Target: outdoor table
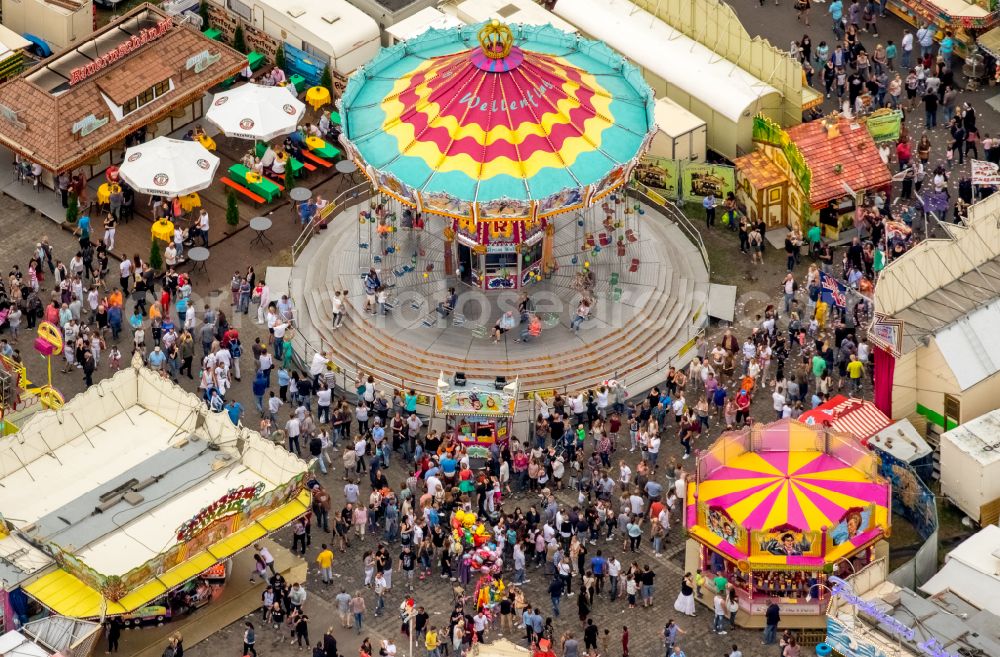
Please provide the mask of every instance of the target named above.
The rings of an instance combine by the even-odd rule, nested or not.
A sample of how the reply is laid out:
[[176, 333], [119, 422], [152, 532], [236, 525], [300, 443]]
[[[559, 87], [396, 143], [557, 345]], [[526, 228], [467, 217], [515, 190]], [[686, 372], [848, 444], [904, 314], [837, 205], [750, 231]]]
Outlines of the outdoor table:
[[[303, 163], [294, 157], [292, 157], [289, 153], [285, 152], [285, 155], [289, 157], [285, 167], [291, 166], [292, 171], [294, 176], [299, 177], [301, 171], [304, 167]], [[255, 154], [257, 158], [262, 158], [268, 147], [268, 144], [264, 142], [258, 142], [255, 147]]]
[[153, 239], [168, 242], [172, 242], [174, 238], [174, 223], [166, 219], [160, 219], [153, 223], [151, 229], [151, 234]]
[[188, 259], [192, 261], [192, 272], [197, 271], [207, 272], [206, 264], [210, 254], [209, 248], [198, 246], [188, 249], [187, 254]]
[[192, 193], [179, 197], [181, 207], [184, 212], [189, 212], [195, 208], [200, 208], [202, 204], [198, 192], [192, 192]]
[[301, 93], [305, 86], [306, 82], [304, 77], [299, 74], [292, 74], [288, 79], [288, 83], [294, 87], [297, 93]]
[[269, 246], [274, 243], [264, 233], [272, 227], [272, 222], [270, 218], [266, 217], [255, 217], [250, 220], [249, 224], [250, 228], [256, 232], [256, 236], [251, 240], [250, 245], [255, 245], [264, 246], [265, 240]]
[[208, 151], [215, 151], [217, 147], [214, 139], [205, 134], [201, 134], [196, 136], [197, 141]]
[[[243, 165], [238, 163], [231, 166], [228, 171], [230, 178], [234, 181], [244, 185], [250, 190], [264, 198], [268, 203], [280, 194], [280, 190], [277, 185], [269, 180], [262, 178], [258, 180], [253, 179], [260, 175], [252, 172]], [[249, 174], [254, 174], [253, 178]]]
[[306, 102], [316, 110], [330, 102], [330, 94], [328, 88], [321, 86], [315, 86], [308, 89], [305, 96]]
[[111, 191], [109, 183], [103, 183], [97, 188], [96, 200], [99, 205], [105, 205], [109, 203], [110, 199], [110, 195]]
[[349, 177], [352, 183], [356, 183], [355, 175], [358, 170], [358, 168], [355, 162], [348, 159], [338, 161], [335, 165], [337, 172]]
[[312, 195], [311, 191], [307, 188], [301, 187], [296, 187], [289, 191], [289, 199], [298, 203], [306, 201], [310, 199]]
[[312, 136], [306, 137], [306, 145], [310, 151], [325, 159], [330, 160], [334, 159], [340, 154], [340, 150], [331, 145], [320, 137]]
[[255, 71], [265, 63], [266, 59], [264, 55], [255, 51], [251, 51], [247, 56], [248, 67], [253, 71]]

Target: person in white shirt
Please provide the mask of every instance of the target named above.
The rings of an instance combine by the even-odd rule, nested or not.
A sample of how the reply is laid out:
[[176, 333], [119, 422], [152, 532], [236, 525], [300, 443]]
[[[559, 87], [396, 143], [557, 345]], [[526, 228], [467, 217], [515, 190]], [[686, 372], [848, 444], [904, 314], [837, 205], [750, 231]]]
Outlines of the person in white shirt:
[[132, 262], [126, 255], [122, 260], [119, 266], [120, 272], [121, 285], [123, 292], [127, 292], [129, 289], [129, 282], [131, 278], [132, 268]]
[[596, 402], [599, 415], [601, 418], [605, 418], [609, 395], [607, 389], [603, 386], [598, 389], [596, 396]]
[[170, 268], [177, 266], [177, 250], [172, 242], [167, 244], [166, 248], [164, 250], [164, 263]]
[[197, 225], [198, 233], [202, 240], [202, 245], [207, 248], [209, 244], [208, 240], [209, 226], [209, 216], [207, 210], [201, 209]]
[[343, 300], [341, 297], [341, 292], [336, 291], [331, 302], [332, 316], [332, 328], [335, 329], [339, 328], [343, 322]]
[[285, 425], [285, 429], [288, 440], [288, 448], [290, 452], [300, 453], [301, 451], [299, 443], [300, 427], [300, 422], [294, 411], [290, 413], [289, 418]]
[[269, 287], [263, 280], [261, 283], [261, 290], [259, 303], [257, 313], [257, 324], [263, 324], [265, 311], [268, 307], [270, 302], [270, 292]]

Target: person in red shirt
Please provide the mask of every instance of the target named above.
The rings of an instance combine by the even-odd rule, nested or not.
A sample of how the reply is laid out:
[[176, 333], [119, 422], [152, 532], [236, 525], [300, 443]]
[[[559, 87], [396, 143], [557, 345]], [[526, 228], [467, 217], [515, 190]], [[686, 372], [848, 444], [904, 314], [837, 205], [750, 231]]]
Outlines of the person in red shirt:
[[623, 626], [621, 639], [622, 645], [622, 657], [629, 657], [629, 631], [627, 626]]
[[907, 138], [903, 138], [898, 143], [896, 148], [897, 158], [899, 165], [899, 170], [901, 171], [905, 170], [909, 163], [911, 158], [911, 149]]

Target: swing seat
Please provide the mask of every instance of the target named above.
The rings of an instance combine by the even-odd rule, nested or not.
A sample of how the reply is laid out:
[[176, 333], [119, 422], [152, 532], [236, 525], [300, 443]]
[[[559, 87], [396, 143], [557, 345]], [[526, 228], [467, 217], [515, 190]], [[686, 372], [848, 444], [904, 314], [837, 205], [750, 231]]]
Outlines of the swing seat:
[[624, 257], [626, 254], [626, 247], [624, 244], [620, 243], [617, 246], [617, 255], [620, 257]]
[[373, 258], [373, 262], [377, 264], [382, 262], [382, 257], [379, 255], [374, 255]]
[[613, 302], [619, 302], [622, 296], [623, 290], [621, 287], [615, 287], [610, 290], [609, 297]]
[[370, 246], [369, 245], [368, 243], [359, 243], [359, 249], [366, 249]]
[[640, 263], [639, 258], [633, 258], [630, 265], [629, 270], [630, 273], [637, 273]]
[[608, 234], [602, 231], [599, 236], [599, 240], [600, 246], [607, 246], [611, 244], [611, 240]]
[[425, 327], [431, 327], [435, 325], [440, 318], [440, 315], [435, 311], [423, 317], [421, 324]]
[[629, 228], [631, 229], [627, 229], [625, 235], [628, 242], [633, 243], [638, 239], [634, 233], [633, 229]]
[[618, 285], [619, 281], [619, 272], [612, 272], [609, 279], [609, 284], [613, 287]]
[[453, 326], [463, 326], [465, 323], [465, 315], [458, 313], [452, 313], [452, 322]]
[[407, 273], [404, 268], [397, 268], [392, 270], [393, 274], [397, 277], [401, 277]]
[[422, 299], [414, 299], [410, 304], [411, 309], [418, 310], [422, 307], [423, 303]]
[[488, 331], [486, 327], [481, 324], [475, 323], [473, 324], [466, 324], [473, 336], [477, 338], [484, 338], [488, 336]]

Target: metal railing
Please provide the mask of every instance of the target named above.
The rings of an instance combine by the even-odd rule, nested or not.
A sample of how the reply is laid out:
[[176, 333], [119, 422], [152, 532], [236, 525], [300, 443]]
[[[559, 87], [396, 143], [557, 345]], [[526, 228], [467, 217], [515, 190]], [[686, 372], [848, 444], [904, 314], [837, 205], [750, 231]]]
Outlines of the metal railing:
[[[354, 382], [360, 373], [372, 375], [384, 386], [401, 390], [413, 389], [417, 394], [433, 400], [437, 390], [431, 387], [422, 387], [419, 383], [380, 369], [341, 358], [333, 351], [333, 346], [318, 334], [318, 345], [304, 336], [301, 330], [296, 330], [292, 337], [293, 353], [299, 367], [307, 371], [314, 353], [322, 353], [334, 366], [335, 378], [339, 380], [341, 389], [348, 393], [354, 390]], [[661, 203], [657, 201], [658, 195], [642, 185], [643, 189], [628, 188], [630, 194], [654, 207], [669, 220], [673, 221], [698, 248], [710, 278], [711, 272], [707, 251], [699, 231], [677, 207], [665, 200]], [[371, 196], [371, 186], [367, 182], [345, 191], [327, 206], [325, 213], [304, 229], [292, 247], [293, 266], [308, 242], [327, 216], [336, 214], [351, 206], [364, 202]], [[688, 343], [669, 349], [665, 347], [657, 351], [652, 362], [644, 368], [650, 372], [643, 378], [653, 377], [655, 373], [671, 363], [690, 348], [696, 336], [704, 333], [703, 329], [693, 330], [694, 324], [702, 313], [706, 312], [707, 292], [706, 301], [697, 309], [693, 319], [687, 323]], [[567, 395], [570, 387], [568, 383], [555, 388], [521, 389], [522, 400], [534, 400], [536, 395], [547, 397], [554, 391]], [[610, 367], [608, 377], [620, 380], [625, 384], [629, 384], [627, 378], [620, 378], [617, 370]], [[644, 390], [632, 390], [630, 394], [636, 394]]]
[[291, 249], [293, 265], [311, 238], [320, 227], [325, 224], [327, 219], [331, 216], [335, 216], [350, 206], [366, 201], [371, 195], [371, 185], [366, 182], [354, 186], [341, 193], [324, 207], [302, 231], [293, 243]]
[[698, 246], [704, 264], [711, 280], [711, 265], [706, 247], [700, 232], [689, 219], [674, 203], [663, 197], [645, 185], [637, 181], [633, 181], [628, 188], [627, 193], [632, 196], [641, 200], [658, 209], [663, 214], [675, 222], [694, 244]]

